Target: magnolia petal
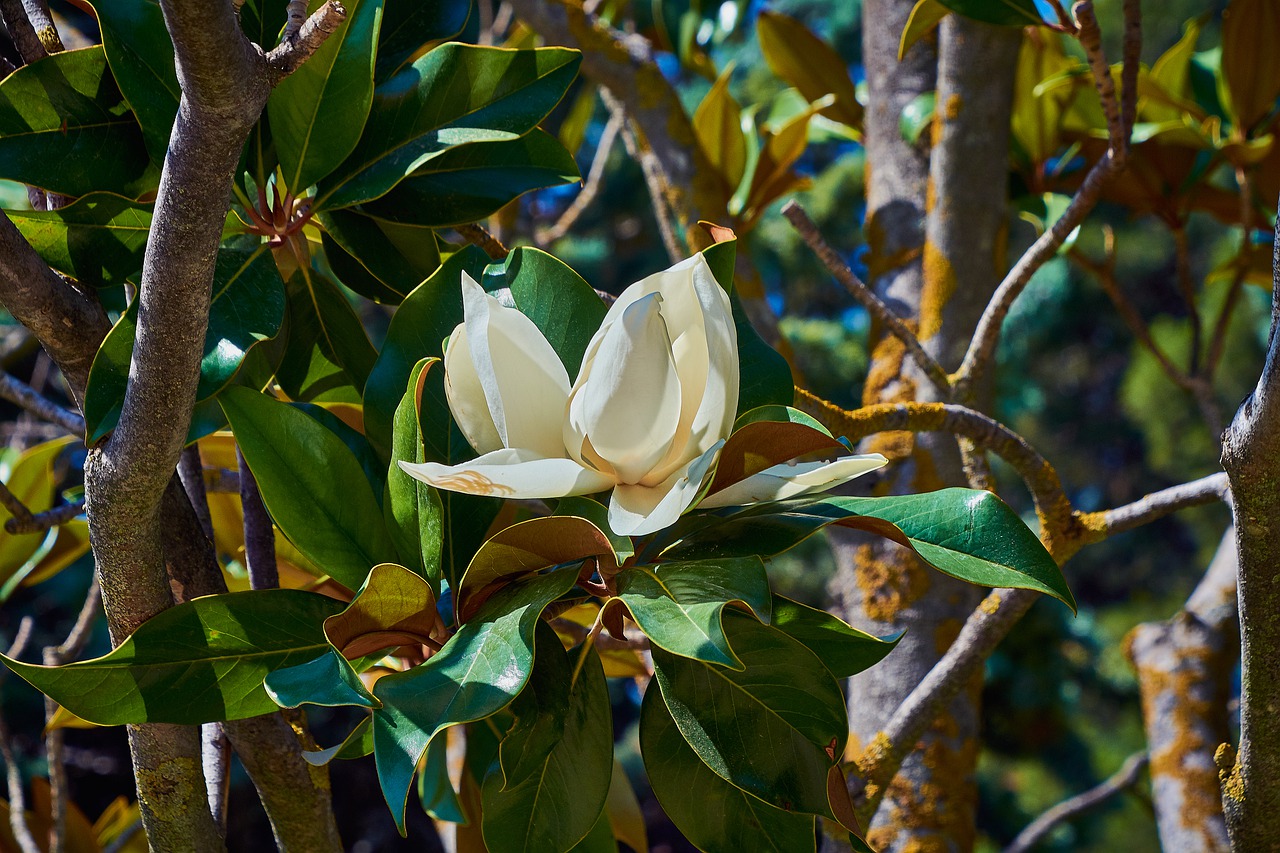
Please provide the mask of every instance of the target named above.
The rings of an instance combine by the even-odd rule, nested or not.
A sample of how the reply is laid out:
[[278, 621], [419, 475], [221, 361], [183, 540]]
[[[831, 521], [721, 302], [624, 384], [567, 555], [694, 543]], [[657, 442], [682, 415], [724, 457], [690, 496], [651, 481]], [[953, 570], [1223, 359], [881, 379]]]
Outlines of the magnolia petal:
[[609, 524], [615, 534], [626, 536], [640, 536], [656, 532], [674, 524], [695, 499], [724, 441], [719, 441], [702, 455], [671, 475], [666, 481], [655, 486], [621, 484], [615, 487], [609, 503]]
[[534, 323], [518, 310], [505, 307], [464, 272], [462, 282], [465, 324], [469, 332], [466, 338], [478, 380], [502, 446], [533, 450], [546, 457], [565, 456], [562, 431], [570, 384], [567, 372], [555, 351]]
[[486, 401], [484, 390], [472, 359], [465, 324], [459, 324], [450, 336], [444, 354], [445, 392], [449, 408], [462, 433], [475, 450], [482, 454], [501, 448], [503, 444]]
[[667, 330], [660, 309], [662, 297], [653, 294], [636, 301], [613, 323], [600, 328], [590, 367], [581, 373], [570, 398], [568, 419], [573, 423], [573, 430], [589, 439], [596, 453], [616, 471], [619, 482], [639, 483], [667, 453], [680, 416], [680, 387]]
[[453, 466], [431, 463], [411, 463], [400, 461], [399, 466], [411, 476], [436, 488], [469, 494], [514, 499], [535, 499], [589, 494], [610, 488], [614, 484], [611, 479], [565, 458], [548, 458], [530, 450], [504, 448], [483, 455], [472, 461]]
[[704, 498], [699, 504], [699, 508], [716, 508], [787, 499], [824, 491], [844, 483], [856, 477], [887, 465], [887, 459], [879, 453], [844, 457], [830, 462], [823, 461], [779, 464], [766, 469]]

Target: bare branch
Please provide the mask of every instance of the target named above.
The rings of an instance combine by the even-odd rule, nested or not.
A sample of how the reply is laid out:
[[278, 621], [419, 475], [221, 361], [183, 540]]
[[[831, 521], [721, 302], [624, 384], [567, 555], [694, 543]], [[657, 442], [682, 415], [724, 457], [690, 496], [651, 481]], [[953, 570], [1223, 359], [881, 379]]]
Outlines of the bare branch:
[[23, 62], [29, 64], [46, 56], [47, 52], [36, 31], [21, 0], [0, 0], [0, 15], [3, 19], [5, 27], [13, 41]]
[[63, 427], [73, 434], [83, 435], [85, 431], [84, 419], [78, 414], [61, 407], [36, 392], [29, 386], [5, 372], [0, 371], [0, 396], [25, 409], [40, 418]]
[[1081, 515], [1081, 520], [1085, 527], [1098, 533], [1098, 538], [1104, 538], [1134, 529], [1183, 509], [1225, 500], [1229, 492], [1229, 485], [1226, 473], [1220, 472], [1190, 482], [1177, 485], [1147, 495], [1135, 502], [1106, 511]]
[[[49, 853], [61, 853], [66, 847], [66, 818], [68, 797], [66, 772], [63, 756], [63, 730], [59, 728], [48, 728], [45, 737], [46, 758], [49, 770], [51, 826], [50, 832]], [[46, 647], [43, 651], [43, 663], [47, 666], [60, 666], [78, 655], [87, 641], [101, 602], [99, 586], [96, 577], [91, 582], [81, 609], [73, 626], [63, 643], [57, 646]], [[46, 721], [52, 720], [58, 709], [57, 703], [46, 697], [45, 701]]]
[[0, 502], [9, 512], [13, 516], [12, 520], [16, 522], [29, 523], [33, 518], [33, 514], [17, 496], [4, 483], [0, 483]]
[[290, 74], [315, 53], [324, 42], [346, 19], [346, 9], [339, 1], [329, 0], [295, 29], [295, 10], [300, 9], [298, 17], [305, 16], [306, 0], [291, 0], [289, 4], [289, 19], [280, 45], [267, 54], [267, 63], [278, 74], [272, 85]]
[[542, 230], [537, 235], [538, 242], [547, 245], [563, 237], [574, 225], [582, 214], [594, 200], [601, 188], [606, 167], [615, 142], [625, 122], [625, 115], [619, 112], [613, 112], [603, 130], [587, 177], [581, 189], [570, 205], [552, 226]]
[[178, 469], [179, 478], [198, 519], [206, 538], [213, 541], [214, 533], [203, 474], [203, 467], [198, 446], [192, 444], [184, 448], [179, 458]]
[[64, 51], [64, 46], [50, 13], [47, 0], [23, 0], [24, 9], [38, 39], [48, 54]]
[[465, 224], [454, 227], [456, 231], [471, 244], [480, 248], [494, 260], [503, 260], [509, 255], [510, 251], [505, 245], [480, 224]]
[[84, 513], [84, 501], [78, 501], [60, 505], [49, 510], [24, 517], [16, 516], [5, 521], [4, 529], [11, 534], [20, 534], [40, 532], [68, 522]]
[[1130, 756], [1116, 773], [1095, 787], [1070, 798], [1054, 806], [1039, 816], [1021, 832], [1009, 846], [1005, 848], [1004, 853], [1028, 853], [1056, 827], [1098, 806], [1135, 785], [1149, 761], [1145, 752], [1138, 752]]
[[240, 474], [240, 494], [243, 510], [243, 523], [247, 568], [252, 589], [271, 589], [279, 586], [279, 580], [273, 524], [266, 510], [256, 481], [238, 446], [236, 451]]
[[835, 251], [824, 239], [817, 227], [800, 204], [792, 199], [782, 209], [782, 213], [831, 273], [869, 314], [874, 321], [880, 324], [903, 344], [925, 374], [944, 395], [950, 395], [951, 382], [942, 366], [924, 350], [914, 332], [843, 262]]

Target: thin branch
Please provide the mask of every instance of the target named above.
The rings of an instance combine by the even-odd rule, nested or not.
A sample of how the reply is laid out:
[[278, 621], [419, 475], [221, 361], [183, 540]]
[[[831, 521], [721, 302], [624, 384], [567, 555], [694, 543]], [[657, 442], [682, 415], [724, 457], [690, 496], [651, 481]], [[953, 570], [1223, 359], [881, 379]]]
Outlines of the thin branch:
[[873, 319], [901, 342], [925, 374], [944, 395], [950, 395], [951, 383], [946, 372], [936, 360], [924, 350], [915, 334], [840, 258], [838, 254], [825, 240], [816, 225], [798, 202], [791, 200], [782, 209], [782, 213], [818, 258], [858, 303], [864, 307]]
[[9, 658], [16, 659], [20, 657], [29, 641], [34, 627], [34, 619], [29, 616], [25, 616], [20, 620], [18, 629], [6, 653]]
[[[22, 775], [13, 751], [11, 735], [5, 718], [0, 713], [0, 755], [5, 762], [10, 824], [13, 835], [24, 853], [41, 853], [41, 848], [34, 838], [27, 820]], [[30, 639], [34, 625], [33, 617], [27, 616], [22, 619], [13, 641], [8, 650], [8, 657], [13, 658], [19, 657]]]
[[[51, 728], [46, 731], [45, 744], [50, 786], [50, 837], [48, 853], [61, 853], [65, 849], [67, 836], [66, 820], [68, 796], [66, 771], [63, 756], [63, 729]], [[96, 577], [91, 582], [81, 609], [73, 626], [62, 644], [43, 648], [43, 663], [47, 666], [60, 666], [78, 656], [87, 642], [101, 602], [100, 589]], [[57, 702], [45, 697], [46, 720], [51, 722], [58, 709]]]
[[207, 495], [207, 491], [203, 476], [203, 466], [198, 446], [193, 443], [182, 450], [177, 467], [179, 478], [198, 519], [206, 538], [213, 542], [214, 533]]
[[454, 227], [456, 231], [468, 242], [480, 248], [494, 260], [503, 260], [509, 255], [510, 251], [505, 245], [480, 224], [465, 224]]
[[1106, 511], [1082, 515], [1081, 519], [1087, 529], [1099, 531], [1103, 538], [1132, 530], [1183, 509], [1225, 500], [1230, 492], [1226, 472], [1219, 472], [1193, 481], [1170, 487], [1147, 495], [1132, 503]]
[[64, 51], [64, 46], [48, 8], [48, 0], [22, 0], [25, 11], [38, 39], [49, 54]]
[[243, 511], [243, 523], [247, 568], [252, 589], [272, 589], [279, 586], [279, 578], [273, 525], [264, 505], [257, 482], [237, 445], [237, 457], [240, 474], [240, 494]]
[[3, 19], [6, 28], [24, 64], [29, 64], [46, 56], [47, 52], [36, 31], [21, 0], [0, 0], [0, 15]]
[[274, 70], [276, 75], [273, 85], [293, 72], [315, 53], [326, 40], [345, 21], [347, 13], [345, 7], [336, 0], [329, 0], [295, 29], [295, 7], [301, 7], [301, 16], [305, 16], [306, 0], [289, 0], [289, 20], [280, 44], [266, 55], [268, 65]]
[[83, 500], [60, 505], [49, 510], [24, 517], [16, 516], [5, 521], [4, 529], [11, 534], [25, 534], [45, 531], [68, 522], [83, 514], [85, 509]]
[[26, 524], [33, 520], [33, 514], [25, 505], [9, 488], [6, 484], [0, 482], [0, 502], [9, 512], [13, 516], [12, 521]]
[[607, 164], [615, 142], [625, 122], [625, 117], [620, 111], [611, 114], [603, 130], [587, 177], [581, 189], [570, 205], [553, 225], [540, 231], [537, 236], [538, 242], [545, 245], [555, 242], [567, 234], [582, 214], [594, 200], [602, 186]]
[[6, 372], [0, 371], [0, 397], [10, 401], [46, 421], [57, 424], [74, 434], [83, 435], [85, 431], [85, 420], [78, 414], [59, 406], [36, 392], [32, 388]]
[[1136, 785], [1149, 761], [1145, 752], [1138, 752], [1130, 756], [1116, 773], [1095, 787], [1063, 801], [1044, 812], [1025, 828], [1004, 851], [1004, 853], [1028, 853], [1056, 827], [1102, 804], [1114, 796]]

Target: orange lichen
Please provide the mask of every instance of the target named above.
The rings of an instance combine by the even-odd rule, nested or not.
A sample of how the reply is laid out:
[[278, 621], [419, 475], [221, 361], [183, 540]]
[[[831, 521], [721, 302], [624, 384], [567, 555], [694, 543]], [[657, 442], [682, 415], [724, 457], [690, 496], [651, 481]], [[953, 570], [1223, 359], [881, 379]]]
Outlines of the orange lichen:
[[931, 587], [931, 576], [911, 553], [898, 547], [888, 551], [869, 544], [862, 544], [854, 550], [854, 581], [863, 594], [862, 609], [869, 619], [889, 623], [906, 607], [917, 601]]
[[947, 121], [955, 121], [959, 116], [962, 106], [962, 99], [960, 95], [956, 93], [952, 93], [947, 99], [945, 105], [945, 117]]
[[1002, 602], [1001, 597], [996, 593], [991, 593], [983, 599], [979, 606], [980, 611], [988, 615], [995, 615], [998, 611]]

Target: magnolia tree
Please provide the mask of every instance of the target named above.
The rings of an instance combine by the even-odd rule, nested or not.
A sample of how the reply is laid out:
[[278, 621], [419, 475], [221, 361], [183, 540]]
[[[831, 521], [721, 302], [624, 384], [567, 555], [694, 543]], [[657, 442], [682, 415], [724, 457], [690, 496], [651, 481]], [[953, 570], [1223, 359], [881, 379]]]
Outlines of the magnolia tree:
[[[1036, 271], [1062, 252], [1099, 278], [1132, 328], [1220, 435], [1212, 367], [1167, 358], [1116, 282], [1113, 240], [1102, 262], [1073, 244], [1100, 197], [1159, 215], [1183, 240], [1190, 209], [1210, 209], [1245, 234], [1229, 267], [1235, 294], [1267, 253], [1253, 246], [1276, 191], [1270, 146], [1280, 82], [1245, 69], [1249, 37], [1280, 25], [1264, 0], [1233, 0], [1218, 68], [1194, 55], [1196, 28], [1149, 69], [1141, 66], [1139, 4], [1125, 2], [1121, 63], [1109, 67], [1091, 3], [1042, 12], [1032, 0], [868, 0], [866, 14], [867, 92], [860, 94], [840, 57], [796, 19], [766, 11], [756, 25], [768, 66], [795, 88], [785, 121], [754, 123], [698, 39], [663, 45], [715, 83], [691, 117], [644, 37], [622, 33], [620, 11], [530, 0], [477, 6], [478, 31], [461, 1], [102, 0], [80, 10], [95, 17], [102, 42], [66, 50], [47, 7], [0, 3], [18, 67], [0, 82], [0, 176], [27, 185], [30, 205], [0, 217], [0, 300], [57, 364], [71, 409], [4, 375], [0, 393], [71, 434], [25, 450], [0, 489], [7, 511], [3, 595], [45, 581], [91, 549], [97, 578], [69, 635], [32, 662], [26, 624], [2, 661], [48, 697], [48, 777], [29, 811], [7, 728], [0, 724], [14, 842], [24, 851], [70, 849], [80, 813], [68, 801], [63, 736], [66, 725], [128, 726], [138, 802], [99, 822], [97, 847], [124, 848], [135, 813], [153, 850], [223, 849], [231, 751], [251, 777], [281, 850], [341, 850], [328, 776], [371, 760], [387, 810], [380, 819], [405, 833], [411, 810], [426, 811], [455, 850], [595, 851], [648, 848], [637, 795], [616, 756], [612, 692], [639, 687], [639, 752], [649, 787], [674, 827], [700, 850], [908, 849], [929, 836], [971, 846], [973, 813], [924, 801], [965, 800], [975, 749], [950, 787], [929, 758], [972, 735], [974, 673], [1038, 596], [1077, 606], [1058, 566], [1089, 544], [1226, 492], [1221, 473], [1098, 514], [1076, 511], [1051, 464], [1024, 438], [983, 412], [1002, 325]], [[1276, 759], [1268, 619], [1270, 548], [1270, 366], [1225, 444], [1236, 488], [1245, 648], [1241, 752], [1218, 751], [1227, 811], [1217, 789], [1215, 707], [1182, 708], [1159, 673], [1205, 661], [1196, 642], [1151, 625], [1131, 646], [1143, 680], [1159, 830], [1170, 850], [1217, 849], [1269, 849]], [[804, 184], [793, 168], [818, 130], [866, 142], [872, 283], [864, 284], [794, 203], [783, 214], [872, 319], [879, 372], [851, 412], [800, 387], [745, 241], [775, 203]], [[641, 165], [671, 265], [610, 296], [534, 244], [509, 249], [479, 221], [550, 246], [591, 201], [615, 137]], [[887, 567], [835, 616], [776, 592], [767, 563], [827, 527], [841, 561]], [[524, 235], [512, 225], [519, 195], [580, 179], [566, 142], [601, 98], [610, 116], [580, 199], [552, 228]], [[1030, 190], [1021, 203], [1040, 236], [1006, 271], [999, 238], [1010, 165]], [[1031, 492], [1038, 534], [997, 495], [987, 456], [1000, 456]], [[1233, 613], [1232, 583], [1207, 582], [1194, 614], [1218, 645]], [[83, 439], [83, 493], [56, 500], [55, 464]], [[78, 661], [98, 607], [105, 609], [113, 650]], [[582, 70], [589, 80], [557, 134], [542, 129]], [[925, 569], [930, 592], [896, 610], [871, 604], [901, 593]], [[345, 727], [319, 744], [306, 722], [318, 707]], [[1219, 360], [1234, 301], [1202, 347]], [[1134, 783], [1143, 755], [1093, 800]], [[1017, 842], [1025, 850], [1059, 818], [1049, 816]], [[932, 446], [900, 439], [926, 431], [947, 437]], [[384, 318], [377, 347], [366, 330], [369, 316]], [[1223, 94], [1202, 105], [1206, 72]], [[1193, 692], [1226, 675], [1194, 672]]]

